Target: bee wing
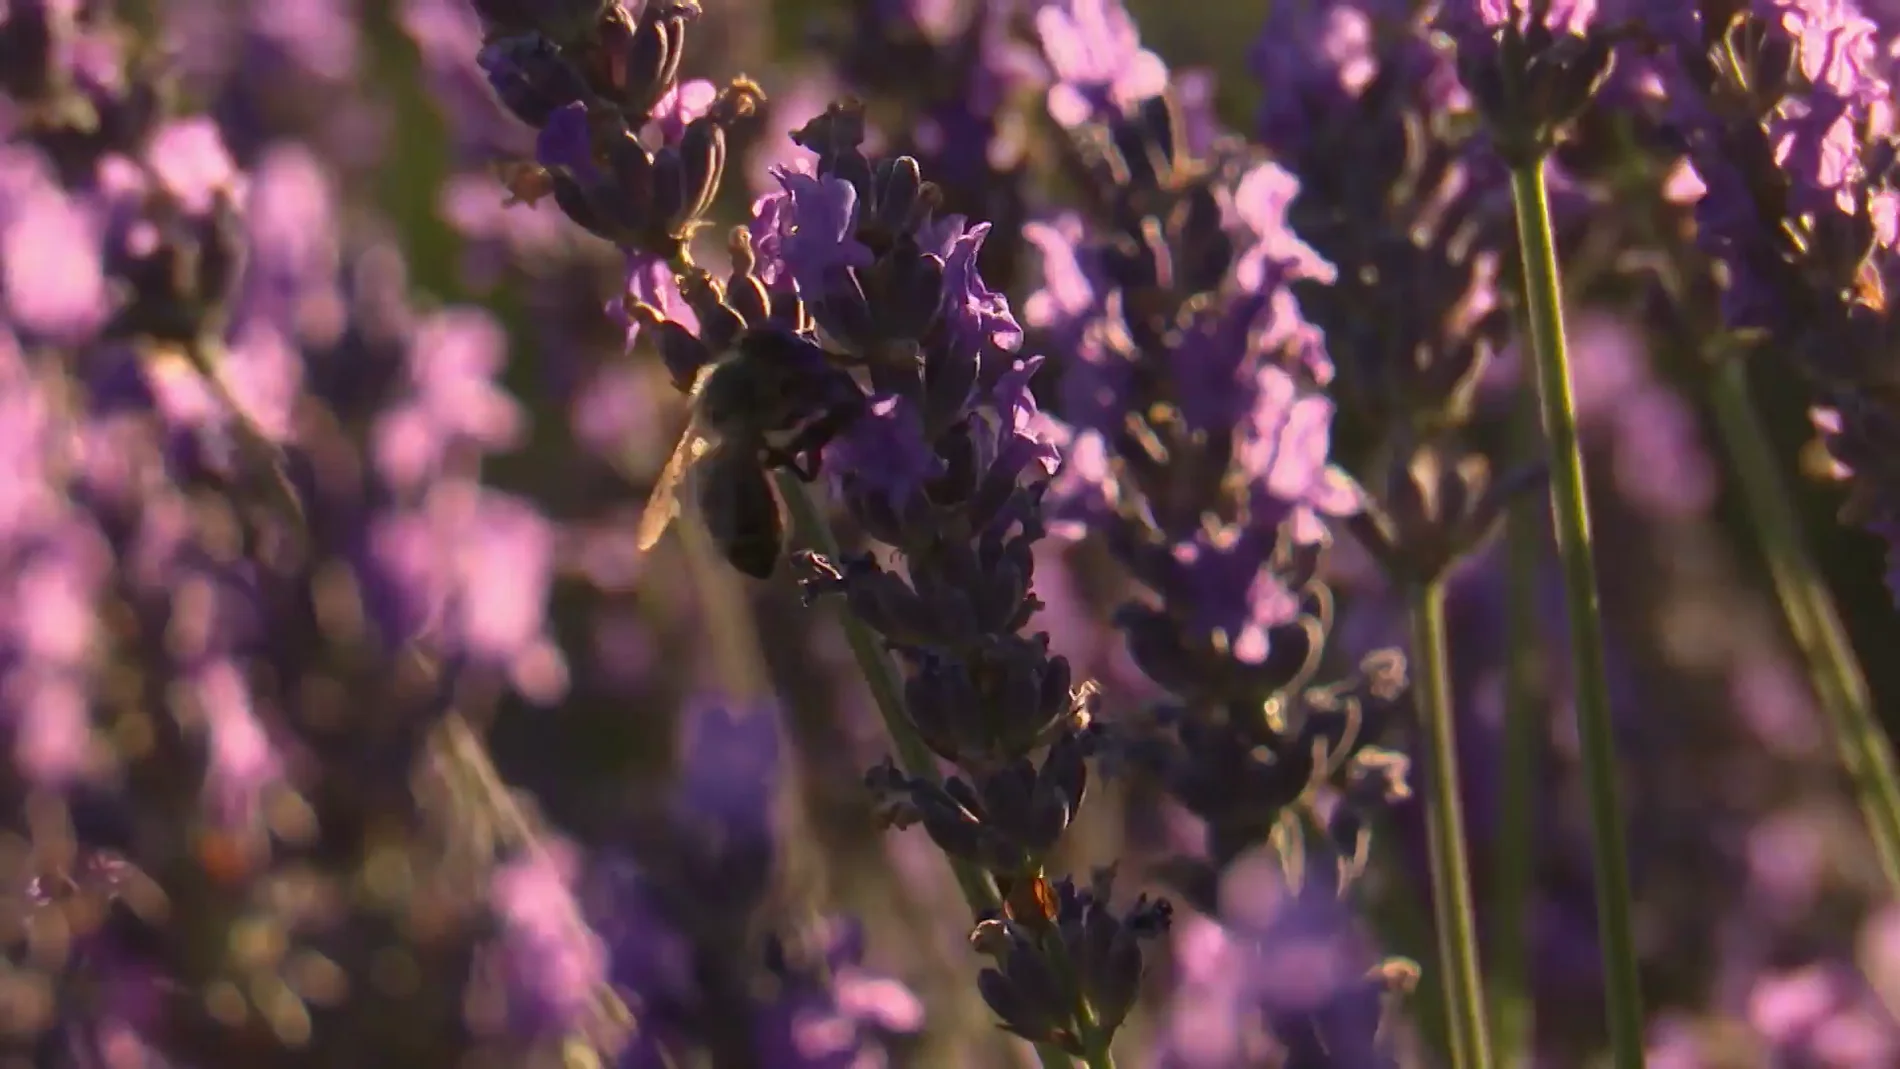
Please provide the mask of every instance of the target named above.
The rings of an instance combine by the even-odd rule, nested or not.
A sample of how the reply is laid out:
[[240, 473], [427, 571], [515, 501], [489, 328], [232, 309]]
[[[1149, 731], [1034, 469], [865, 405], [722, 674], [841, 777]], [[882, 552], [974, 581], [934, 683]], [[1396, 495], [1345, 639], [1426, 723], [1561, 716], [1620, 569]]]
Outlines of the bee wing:
[[637, 535], [637, 545], [640, 552], [649, 550], [657, 543], [673, 520], [680, 514], [679, 490], [688, 470], [711, 449], [712, 441], [696, 412], [669, 457], [651, 493], [641, 519]]

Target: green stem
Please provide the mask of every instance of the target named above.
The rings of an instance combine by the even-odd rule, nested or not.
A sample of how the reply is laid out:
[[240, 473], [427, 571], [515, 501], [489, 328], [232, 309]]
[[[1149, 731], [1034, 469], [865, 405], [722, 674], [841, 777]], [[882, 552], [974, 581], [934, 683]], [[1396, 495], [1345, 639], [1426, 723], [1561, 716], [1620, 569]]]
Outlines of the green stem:
[[1429, 864], [1440, 964], [1445, 973], [1444, 1006], [1453, 1069], [1490, 1069], [1491, 1059], [1461, 799], [1442, 578], [1410, 585], [1409, 600], [1414, 683], [1424, 727], [1424, 752], [1429, 793], [1424, 800], [1428, 826]]
[[[891, 659], [881, 647], [876, 635], [850, 612], [841, 612], [839, 616], [847, 641], [896, 750], [899, 763], [908, 775], [937, 782], [940, 778], [933, 755], [910, 722], [904, 708], [901, 680]], [[805, 484], [789, 473], [778, 473], [779, 488], [788, 505], [795, 527], [812, 550], [835, 562], [840, 551], [824, 515]], [[963, 895], [974, 916], [1000, 907], [1000, 897], [988, 875], [969, 863], [946, 855]]]
[[1737, 473], [1744, 499], [1792, 638], [1806, 665], [1820, 704], [1831, 725], [1850, 786], [1862, 810], [1882, 868], [1891, 887], [1900, 894], [1900, 778], [1889, 741], [1874, 710], [1871, 694], [1818, 566], [1809, 551], [1802, 525], [1768, 436], [1751, 401], [1747, 365], [1732, 357], [1723, 360], [1711, 382], [1711, 398], [1720, 433]]
[[[910, 776], [937, 781], [939, 777], [934, 757], [909, 720], [903, 705], [902, 682], [892, 661], [870, 629], [848, 611], [839, 614], [845, 636], [895, 748], [899, 763]], [[808, 486], [790, 473], [781, 471], [777, 476], [779, 488], [802, 540], [818, 553], [836, 562], [840, 550], [827, 520]], [[991, 877], [974, 865], [945, 854], [957, 883], [973, 917], [999, 909], [1002, 903]], [[1073, 1064], [1065, 1051], [1048, 1044], [1036, 1044], [1037, 1056], [1045, 1069], [1067, 1069]]]
[[1072, 959], [1059, 931], [1052, 931], [1046, 937], [1053, 945], [1052, 959], [1061, 980], [1074, 999], [1079, 1041], [1083, 1051], [1082, 1058], [1088, 1069], [1115, 1069], [1111, 1047], [1112, 1035], [1102, 1033], [1092, 1007], [1084, 993]]
[[[1541, 652], [1535, 590], [1543, 533], [1530, 500], [1513, 503], [1506, 518], [1507, 622], [1509, 636], [1500, 788], [1490, 924], [1493, 1050], [1502, 1065], [1529, 1064], [1534, 1005], [1529, 990], [1530, 954], [1527, 936], [1534, 879], [1541, 715], [1538, 681]], [[1525, 403], [1513, 416], [1511, 447], [1514, 459], [1526, 459], [1538, 445], [1535, 409]]]
[[1642, 1000], [1634, 936], [1622, 811], [1618, 797], [1616, 758], [1582, 457], [1565, 345], [1561, 290], [1542, 158], [1512, 168], [1512, 182], [1523, 265], [1524, 289], [1550, 465], [1552, 515], [1564, 584], [1579, 735], [1592, 832], [1609, 1039], [1615, 1069], [1641, 1069], [1644, 1065]]

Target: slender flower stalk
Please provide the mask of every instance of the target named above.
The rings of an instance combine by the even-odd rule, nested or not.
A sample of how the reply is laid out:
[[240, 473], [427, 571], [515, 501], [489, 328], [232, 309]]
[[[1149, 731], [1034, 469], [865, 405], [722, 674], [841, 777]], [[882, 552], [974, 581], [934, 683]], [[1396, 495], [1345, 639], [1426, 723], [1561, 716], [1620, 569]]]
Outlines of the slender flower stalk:
[[[1139, 994], [1140, 941], [1166, 931], [1170, 907], [1143, 897], [1123, 915], [1109, 912], [1110, 877], [1051, 884], [1043, 869], [1087, 789], [1089, 687], [1071, 687], [1067, 661], [1049, 654], [1047, 634], [1022, 634], [1040, 606], [1030, 589], [1042, 491], [1059, 455], [1040, 433], [1029, 381], [1040, 361], [1011, 357], [1022, 336], [1002, 297], [983, 283], [975, 264], [989, 226], [937, 213], [943, 198], [913, 157], [866, 157], [863, 108], [841, 102], [790, 136], [814, 156], [771, 171], [782, 191], [755, 202], [753, 222], [730, 236], [731, 272], [722, 282], [693, 262], [686, 246], [714, 201], [726, 168], [726, 128], [751, 116], [765, 99], [754, 83], [677, 83], [678, 40], [702, 12], [693, 0], [627, 7], [584, 4], [569, 21], [504, 5], [491, 10], [481, 64], [504, 104], [538, 131], [533, 169], [521, 192], [551, 195], [567, 216], [624, 251], [629, 274], [622, 311], [630, 334], [651, 331], [676, 386], [695, 399], [695, 421], [660, 481], [637, 541], [650, 548], [678, 510], [670, 499], [689, 460], [705, 454], [697, 493], [712, 540], [737, 569], [762, 580], [784, 551], [785, 505], [811, 549], [800, 555], [808, 601], [837, 593], [852, 610], [846, 633], [902, 760], [876, 766], [865, 778], [889, 824], [922, 823], [948, 855], [973, 915], [972, 945], [998, 965], [979, 975], [979, 991], [1010, 1031], [1042, 1045], [1045, 1066], [1100, 1054]], [[863, 531], [903, 555], [904, 573], [886, 571], [875, 556], [842, 554], [803, 483], [816, 480], [822, 463]], [[966, 778], [941, 776], [936, 758], [955, 764]]]
[[[1835, 246], [1795, 234], [1845, 223], [1841, 202], [1877, 200], [1886, 195], [1865, 167], [1840, 172], [1784, 170], [1786, 160], [1809, 158], [1814, 139], [1852, 134], [1856, 121], [1818, 129], [1804, 115], [1860, 114], [1888, 94], [1866, 55], [1875, 27], [1860, 12], [1843, 7], [1838, 28], [1822, 20], [1766, 21], [1759, 12], [1737, 11], [1721, 36], [1684, 35], [1682, 26], [1664, 21], [1660, 28], [1676, 37], [1675, 65], [1661, 68], [1676, 91], [1663, 115], [1637, 119], [1685, 130], [1698, 188], [1691, 206], [1659, 188], [1683, 137], [1673, 138], [1634, 192], [1654, 198], [1663, 220], [1639, 211], [1647, 239], [1666, 249], [1676, 275], [1668, 280], [1675, 324], [1689, 350], [1707, 353], [1702, 383], [1783, 615], [1832, 734], [1888, 884], [1900, 893], [1900, 775], [1860, 665], [1808, 544], [1806, 531], [1751, 393], [1745, 347], [1723, 337], [1734, 328], [1768, 330], [1787, 342], [1758, 351], [1797, 352], [1837, 348], [1803, 339], [1792, 323], [1821, 334], [1844, 319], [1874, 311], [1810, 293], [1817, 265]], [[1826, 55], [1810, 49], [1823, 66], [1804, 79], [1773, 70], [1772, 53], [1838, 37], [1849, 45]], [[1860, 292], [1883, 292], [1877, 248], [1861, 247], [1847, 265]], [[1687, 206], [1697, 217], [1694, 229], [1670, 227], [1667, 216]], [[1831, 211], [1800, 218], [1817, 200]], [[1718, 262], [1729, 273], [1726, 283], [1714, 281]], [[1817, 361], [1799, 369], [1810, 375], [1824, 366]], [[1752, 91], [1758, 104], [1737, 109]], [[1851, 147], [1842, 142], [1834, 147], [1844, 159]]]
[[1449, 666], [1444, 581], [1440, 578], [1413, 583], [1407, 593], [1416, 689], [1423, 722], [1423, 746], [1429, 790], [1425, 799], [1429, 837], [1429, 857], [1438, 951], [1444, 978], [1449, 1046], [1454, 1067], [1490, 1067], [1492, 1060], [1478, 952], [1478, 942], [1459, 789], [1457, 746]]
[[[1502, 778], [1488, 934], [1491, 951], [1492, 1050], [1506, 1066], [1529, 1061], [1535, 1005], [1530, 987], [1530, 951], [1528, 935], [1533, 891], [1542, 697], [1539, 690], [1541, 646], [1534, 590], [1545, 536], [1533, 499], [1514, 502], [1505, 519], [1506, 591], [1509, 642], [1501, 767]], [[1526, 397], [1511, 417], [1511, 449], [1525, 457], [1540, 449], [1535, 409]]]
[[[1454, 567], [1490, 537], [1509, 499], [1535, 482], [1537, 465], [1517, 467], [1496, 480], [1472, 433], [1474, 392], [1511, 325], [1495, 284], [1511, 244], [1497, 169], [1447, 118], [1470, 110], [1450, 59], [1415, 13], [1399, 5], [1294, 3], [1275, 10], [1256, 50], [1256, 69], [1268, 85], [1259, 128], [1264, 139], [1299, 181], [1286, 213], [1293, 232], [1336, 269], [1330, 277], [1298, 279], [1292, 285], [1303, 313], [1323, 331], [1337, 375], [1328, 385], [1349, 433], [1370, 443], [1347, 456], [1368, 500], [1347, 525], [1410, 604], [1412, 659], [1420, 676], [1419, 741], [1432, 783], [1424, 801], [1427, 858], [1439, 968], [1431, 977], [1441, 1031], [1432, 1037], [1454, 1067], [1490, 1067], [1491, 1059], [1466, 834], [1443, 594]], [[1362, 313], [1367, 306], [1403, 310], [1370, 322]]]
[[[1069, 136], [1063, 158], [1089, 209], [1034, 222], [1024, 234], [1042, 256], [1042, 286], [1025, 304], [1026, 321], [1056, 360], [1067, 465], [1052, 488], [1050, 511], [1063, 538], [1096, 535], [1151, 596], [1128, 600], [1114, 615], [1135, 666], [1167, 696], [1151, 709], [1108, 724], [1107, 739], [1126, 773], [1156, 785], [1200, 821], [1201, 841], [1160, 863], [1162, 877], [1196, 913], [1183, 947], [1182, 1019], [1162, 1039], [1155, 1064], [1171, 1067], [1277, 1062], [1299, 1066], [1396, 1066], [1388, 1013], [1411, 991], [1417, 968], [1358, 943], [1348, 901], [1368, 858], [1368, 825], [1380, 807], [1404, 795], [1405, 758], [1377, 745], [1403, 705], [1404, 657], [1395, 650], [1367, 655], [1359, 677], [1331, 687], [1313, 684], [1332, 624], [1331, 594], [1317, 578], [1332, 523], [1361, 511], [1363, 494], [1329, 457], [1334, 403], [1324, 390], [1335, 369], [1293, 290], [1304, 279], [1323, 290], [1336, 271], [1287, 226], [1300, 181], [1220, 135], [1187, 83], [1171, 79], [1118, 4], [1080, 0], [1042, 7], [1036, 25], [1054, 81], [1048, 96], [1050, 119]], [[1213, 1004], [1238, 1017], [1256, 1052], [1183, 1023]], [[1288, 948], [1328, 946], [1325, 966], [1286, 968]]]
[[[905, 713], [902, 694], [903, 683], [895, 664], [883, 651], [875, 633], [853, 612], [840, 612], [840, 624], [906, 775], [934, 781], [939, 779], [934, 758]], [[780, 473], [778, 483], [789, 509], [797, 539], [812, 551], [831, 559], [838, 559], [841, 552], [823, 510], [809, 486], [788, 473]], [[992, 879], [974, 864], [946, 852], [945, 856], [971, 913], [979, 916], [1000, 908], [1000, 900]], [[1052, 1051], [1062, 1060], [1052, 1064], [1068, 1065], [1066, 1057]]]
[[1550, 496], [1565, 594], [1576, 708], [1593, 841], [1607, 1009], [1614, 1064], [1618, 1069], [1637, 1069], [1644, 1065], [1643, 1017], [1610, 706], [1604, 663], [1604, 647], [1580, 441], [1565, 343], [1560, 284], [1542, 156], [1512, 165], [1512, 188], [1520, 232], [1524, 294], [1551, 472]]
[[1547, 175], [1551, 154], [1608, 80], [1614, 68], [1616, 35], [1595, 24], [1596, 7], [1588, 5], [1510, 2], [1452, 5], [1440, 20], [1457, 43], [1460, 78], [1472, 95], [1497, 155], [1509, 170], [1520, 248], [1522, 294], [1548, 458], [1553, 523], [1564, 588], [1576, 712], [1593, 845], [1593, 865], [1612, 1063], [1618, 1069], [1638, 1069], [1645, 1064], [1643, 1009], [1638, 970], [1602, 626], [1577, 415], [1565, 340], [1562, 299]]
[[1708, 387], [1719, 430], [1739, 478], [1742, 493], [1792, 639], [1807, 665], [1822, 710], [1829, 720], [1850, 786], [1861, 809], [1887, 881], [1900, 894], [1900, 780], [1889, 741], [1875, 711], [1869, 688], [1818, 567], [1809, 551], [1798, 513], [1751, 399], [1746, 362], [1728, 358], [1715, 373]]
[[[906, 775], [933, 783], [939, 781], [935, 760], [904, 711], [901, 676], [891, 658], [883, 652], [876, 635], [854, 612], [839, 612], [841, 626]], [[796, 536], [808, 549], [829, 559], [837, 559], [840, 551], [824, 512], [810, 486], [788, 473], [778, 473], [778, 484], [789, 510]], [[1003, 906], [991, 876], [969, 862], [948, 852], [944, 854], [968, 908], [977, 916], [988, 916]], [[1054, 1044], [1042, 1043], [1034, 1045], [1040, 1064], [1048, 1069], [1071, 1066], [1070, 1057]]]
[[[1892, 421], [1884, 403], [1894, 255], [1890, 217], [1892, 136], [1885, 67], [1874, 59], [1880, 29], [1868, 13], [1849, 3], [1805, 18], [1776, 19], [1746, 7], [1693, 36], [1666, 22], [1660, 27], [1674, 42], [1670, 122], [1680, 130], [1701, 189], [1694, 203], [1698, 251], [1724, 268], [1715, 299], [1682, 300], [1702, 335], [1740, 329], [1768, 342], [1759, 351], [1792, 357], [1791, 364], [1818, 392], [1816, 420], [1836, 472], [1851, 489], [1847, 514], [1882, 536], [1888, 535], [1885, 475]], [[1747, 368], [1732, 345], [1719, 346], [1708, 380], [1709, 398], [1793, 641], [1804, 660], [1889, 884], [1900, 890], [1900, 774], [1848, 639], [1806, 543], [1804, 533], [1749, 392]], [[1700, 276], [1713, 266], [1686, 247], [1674, 253]], [[1774, 59], [1787, 53], [1804, 57], [1798, 71]], [[1812, 159], [1843, 160], [1840, 167], [1808, 167]]]

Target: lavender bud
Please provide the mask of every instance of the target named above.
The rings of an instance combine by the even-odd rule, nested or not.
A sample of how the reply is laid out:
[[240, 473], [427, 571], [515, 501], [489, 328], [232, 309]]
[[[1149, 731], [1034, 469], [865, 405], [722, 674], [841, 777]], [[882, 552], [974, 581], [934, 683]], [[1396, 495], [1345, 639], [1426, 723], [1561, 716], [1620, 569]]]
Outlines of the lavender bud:
[[817, 154], [818, 172], [838, 177], [851, 185], [861, 199], [870, 200], [873, 174], [871, 164], [859, 149], [865, 139], [866, 129], [862, 105], [855, 101], [840, 101], [828, 106], [827, 110], [790, 135], [791, 141]]
[[[906, 343], [925, 337], [936, 323], [944, 285], [944, 263], [941, 257], [921, 250], [907, 233], [889, 253], [865, 272], [864, 284], [875, 319], [872, 336], [887, 343], [907, 347]], [[934, 422], [926, 426], [942, 426]]]
[[1000, 1019], [1005, 1030], [1033, 1042], [1053, 1042], [1079, 1054], [1073, 1031], [1073, 1012], [1053, 971], [1023, 935], [1017, 935], [1003, 958], [1000, 969], [985, 969], [978, 977], [979, 990], [985, 1002]]
[[1172, 921], [1172, 904], [1141, 895], [1125, 914], [1118, 916], [1108, 906], [1113, 883], [1113, 870], [1100, 870], [1091, 889], [1079, 892], [1067, 878], [1056, 887], [1059, 905], [1057, 924], [1081, 987], [1096, 1018], [1097, 1026], [1112, 1033], [1123, 1022], [1138, 996], [1143, 967], [1142, 941], [1165, 935]]
[[496, 95], [513, 114], [527, 124], [538, 129], [546, 125], [553, 114], [563, 107], [588, 100], [592, 95], [584, 77], [553, 42], [537, 32], [494, 40], [483, 48], [476, 59]]
[[1254, 701], [1278, 692], [1309, 676], [1323, 650], [1324, 628], [1316, 618], [1304, 617], [1268, 630], [1265, 637], [1266, 658], [1256, 664], [1240, 663], [1214, 645], [1192, 643], [1177, 620], [1158, 608], [1132, 603], [1117, 609], [1112, 621], [1125, 635], [1131, 656], [1146, 675], [1175, 695], [1218, 703], [1250, 695]]
[[984, 752], [986, 741], [983, 724], [970, 713], [981, 708], [979, 695], [971, 675], [959, 661], [924, 655], [905, 683], [905, 707], [923, 740], [940, 756], [953, 761], [959, 754]]
[[1492, 534], [1510, 497], [1533, 486], [1543, 474], [1541, 465], [1521, 468], [1505, 480], [1492, 484], [1487, 461], [1477, 454], [1464, 454], [1452, 462], [1446, 446], [1427, 443], [1405, 451], [1406, 464], [1390, 466], [1380, 500], [1346, 522], [1355, 535], [1393, 576], [1428, 582], [1440, 576]]
[[594, 80], [598, 91], [628, 115], [645, 117], [676, 83], [683, 56], [686, 27], [701, 15], [699, 0], [648, 0], [642, 5], [612, 10], [600, 21]]
[[865, 779], [887, 821], [898, 826], [919, 821], [942, 850], [993, 873], [1008, 876], [1036, 871], [1072, 821], [1086, 789], [1085, 747], [1078, 741], [1059, 741], [1049, 750], [1040, 769], [1029, 758], [1020, 758], [965, 777], [953, 776], [940, 785], [903, 774], [887, 763], [873, 768]]
[[898, 648], [961, 647], [979, 636], [972, 619], [943, 615], [944, 606], [930, 604], [898, 575], [883, 570], [868, 556], [846, 559], [841, 568], [813, 553], [801, 556], [810, 574], [804, 585], [808, 599], [842, 592], [851, 611]]
[[1457, 41], [1459, 76], [1495, 135], [1499, 152], [1511, 166], [1539, 159], [1556, 145], [1566, 128], [1576, 120], [1609, 77], [1614, 61], [1615, 32], [1593, 23], [1594, 4], [1577, 3], [1558, 5], [1513, 0], [1499, 5], [1463, 0], [1444, 9], [1439, 24]]
[[932, 207], [924, 202], [925, 187], [919, 162], [910, 156], [899, 156], [879, 162], [874, 173], [870, 211], [866, 223], [884, 233], [906, 234], [920, 222], [922, 214]]

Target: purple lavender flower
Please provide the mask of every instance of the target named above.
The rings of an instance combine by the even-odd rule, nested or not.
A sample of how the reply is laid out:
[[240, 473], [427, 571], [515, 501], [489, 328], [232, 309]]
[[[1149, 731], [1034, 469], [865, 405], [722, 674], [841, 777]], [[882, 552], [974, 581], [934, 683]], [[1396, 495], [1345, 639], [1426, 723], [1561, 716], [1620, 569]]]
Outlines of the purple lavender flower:
[[816, 295], [823, 295], [838, 275], [852, 268], [869, 268], [873, 258], [869, 248], [857, 240], [858, 191], [852, 183], [843, 179], [781, 169], [775, 176], [787, 198], [780, 217], [780, 241], [776, 254], [803, 291]]
[[[1110, 730], [1111, 748], [1203, 821], [1205, 848], [1170, 861], [1171, 883], [1196, 908], [1211, 912], [1219, 874], [1310, 808], [1320, 783], [1391, 784], [1370, 767], [1403, 768], [1366, 744], [1376, 739], [1404, 682], [1395, 655], [1368, 659], [1364, 678], [1334, 689], [1309, 686], [1330, 624], [1330, 600], [1315, 575], [1330, 520], [1358, 513], [1363, 495], [1330, 460], [1333, 403], [1319, 391], [1335, 372], [1326, 339], [1303, 315], [1293, 287], [1322, 291], [1336, 279], [1333, 265], [1287, 226], [1304, 193], [1298, 177], [1211, 137], [1207, 159], [1189, 155], [1183, 110], [1170, 95], [1101, 106], [1077, 120], [1073, 145], [1100, 221], [1059, 218], [1027, 235], [1045, 254], [1045, 288], [1026, 305], [1037, 336], [1064, 364], [1061, 440], [1068, 464], [1052, 485], [1051, 503], [1066, 532], [1097, 534], [1153, 597], [1124, 605], [1115, 615], [1133, 662], [1168, 696], [1153, 713]], [[1208, 991], [1193, 995], [1194, 1007], [1225, 1018], [1187, 1021], [1180, 1037], [1237, 1037], [1244, 1016], [1302, 1065], [1324, 1048], [1370, 1052], [1380, 1013], [1380, 990], [1366, 986], [1371, 1009], [1321, 1024], [1315, 1005], [1265, 1013], [1250, 991], [1224, 1005]], [[1245, 1064], [1270, 1052], [1235, 1048], [1164, 1053], [1175, 1064]], [[1354, 788], [1339, 826], [1357, 828], [1356, 806], [1376, 803], [1395, 787]], [[1287, 708], [1284, 720], [1242, 711]], [[1365, 730], [1340, 733], [1341, 717]]]
[[1269, 366], [1259, 370], [1257, 398], [1235, 450], [1235, 461], [1251, 482], [1250, 521], [1272, 526], [1287, 524], [1289, 535], [1299, 544], [1317, 544], [1326, 538], [1323, 518], [1351, 515], [1359, 506], [1359, 493], [1343, 472], [1328, 462], [1332, 405], [1321, 396], [1301, 396], [1293, 377], [1280, 368]]
[[458, 453], [500, 451], [516, 444], [522, 433], [523, 416], [516, 402], [492, 381], [504, 358], [506, 340], [498, 324], [484, 314], [467, 310], [442, 313], [419, 325], [408, 358], [410, 399], [381, 416], [376, 431], [376, 458], [382, 476], [400, 492], [421, 486], [454, 461]]
[[1047, 99], [1050, 113], [1062, 125], [1072, 127], [1120, 113], [1136, 103], [1159, 95], [1167, 86], [1168, 70], [1158, 56], [1141, 46], [1137, 28], [1119, 0], [1046, 0], [1036, 12], [1035, 25], [1053, 80]]
[[400, 643], [423, 638], [446, 653], [503, 672], [534, 697], [548, 702], [559, 698], [565, 678], [547, 679], [545, 661], [557, 657], [546, 635], [544, 613], [551, 580], [553, 537], [546, 520], [525, 502], [470, 485], [448, 482], [433, 490], [417, 507], [380, 516], [371, 531], [364, 568], [380, 593], [387, 638]]
[[[1269, 567], [1283, 555], [1282, 524], [1295, 544], [1323, 541], [1319, 516], [1353, 513], [1358, 495], [1326, 458], [1331, 407], [1321, 396], [1304, 396], [1296, 371], [1323, 380], [1331, 371], [1323, 347], [1284, 287], [1293, 278], [1327, 279], [1331, 268], [1284, 227], [1285, 211], [1298, 185], [1284, 170], [1262, 164], [1179, 197], [1226, 194], [1235, 206], [1235, 233], [1223, 232], [1217, 215], [1188, 221], [1193, 229], [1166, 237], [1189, 248], [1226, 250], [1199, 271], [1212, 291], [1194, 300], [1158, 289], [1159, 266], [1127, 261], [1107, 243], [1084, 243], [1076, 220], [1036, 225], [1027, 236], [1044, 250], [1048, 283], [1028, 304], [1049, 345], [1066, 343], [1063, 412], [1074, 424], [1058, 432], [1069, 444], [1074, 474], [1059, 476], [1052, 505], [1062, 520], [1095, 518], [1143, 577], [1192, 619], [1192, 633], [1257, 665], [1266, 659], [1267, 632], [1299, 616], [1300, 596]], [[1127, 413], [1145, 411], [1153, 374], [1146, 365], [1168, 368], [1167, 424], [1130, 434]], [[1200, 470], [1174, 472], [1169, 487], [1152, 467], [1173, 440]], [[1249, 488], [1213, 523], [1205, 495], [1221, 479]], [[1116, 478], [1090, 460], [1098, 449], [1134, 465]], [[1165, 302], [1179, 308], [1172, 320], [1130, 314]], [[1197, 434], [1218, 448], [1185, 446]]]
[[1387, 1004], [1415, 978], [1415, 966], [1399, 961], [1380, 961], [1347, 906], [1318, 882], [1289, 887], [1278, 862], [1256, 855], [1234, 864], [1223, 881], [1219, 919], [1195, 917], [1183, 924], [1176, 937], [1181, 978], [1158, 1054], [1158, 1064], [1173, 1069], [1225, 1069], [1279, 1059], [1290, 1066], [1366, 1069], [1399, 1065], [1389, 1039], [1375, 1040]]
[[570, 849], [519, 858], [501, 868], [492, 878], [490, 896], [502, 931], [501, 948], [511, 988], [516, 995], [510, 1009], [521, 1016], [516, 1026], [532, 1034], [540, 1031], [565, 1032], [585, 1025], [608, 973], [608, 950], [601, 937], [584, 924], [572, 887], [580, 865]]
[[508, 111], [491, 91], [490, 83], [477, 62], [483, 48], [483, 24], [467, 0], [404, 0], [400, 15], [404, 29], [417, 45], [435, 103], [447, 112], [451, 134], [460, 150], [472, 159], [519, 158], [532, 154], [533, 131]]
[[834, 56], [841, 88], [898, 106], [902, 118], [885, 126], [869, 125], [866, 144], [880, 152], [916, 158], [943, 195], [943, 212], [992, 221], [996, 232], [981, 250], [984, 275], [1004, 291], [1015, 292], [1019, 250], [1016, 235], [1026, 207], [1025, 145], [1015, 102], [1029, 91], [1048, 87], [1047, 67], [1019, 35], [1017, 21], [1030, 7], [1013, 3], [911, 2], [857, 0], [818, 33], [817, 52]]
[[234, 155], [249, 167], [273, 142], [297, 138], [318, 146], [334, 165], [352, 168], [374, 164], [386, 142], [386, 119], [355, 89], [362, 79], [362, 29], [353, 4], [338, 0], [318, 0], [288, 8], [272, 3], [182, 0], [167, 5], [163, 27], [172, 68], [194, 98], [202, 99]]
[[206, 791], [212, 819], [225, 824], [242, 824], [254, 820], [267, 788], [277, 784], [283, 773], [282, 760], [258, 715], [253, 694], [238, 665], [228, 660], [216, 660], [197, 668], [187, 683], [197, 718], [201, 720], [207, 747]]
[[[630, 852], [597, 860], [582, 898], [608, 950], [607, 973], [628, 995], [639, 1026], [617, 1064], [632, 1067], [662, 1066], [694, 1049], [775, 1069], [819, 1069], [876, 1063], [886, 1037], [914, 1032], [923, 1024], [923, 1006], [904, 984], [865, 965], [862, 932], [854, 922], [833, 916], [786, 920], [774, 914], [768, 900], [772, 861], [779, 849], [777, 821], [783, 757], [775, 709], [770, 705], [704, 700], [686, 714], [681, 774], [662, 823], [636, 836]], [[746, 922], [765, 919], [777, 929], [762, 947], [742, 934]]]
[[87, 339], [104, 324], [110, 310], [102, 248], [103, 226], [96, 212], [61, 190], [38, 153], [0, 149], [0, 292], [9, 318], [18, 330], [62, 341]]
[[1582, 34], [1595, 20], [1597, 12], [1596, 0], [1571, 0], [1542, 4], [1519, 0], [1469, 0], [1465, 2], [1448, 4], [1440, 16], [1440, 24], [1455, 36], [1474, 33], [1483, 34], [1510, 26], [1522, 32], [1536, 25], [1554, 34]]
[[1455, 0], [1438, 10], [1435, 24], [1456, 42], [1460, 78], [1488, 127], [1493, 146], [1507, 165], [1515, 167], [1542, 161], [1565, 135], [1612, 73], [1614, 32], [1601, 24], [1595, 0]]

